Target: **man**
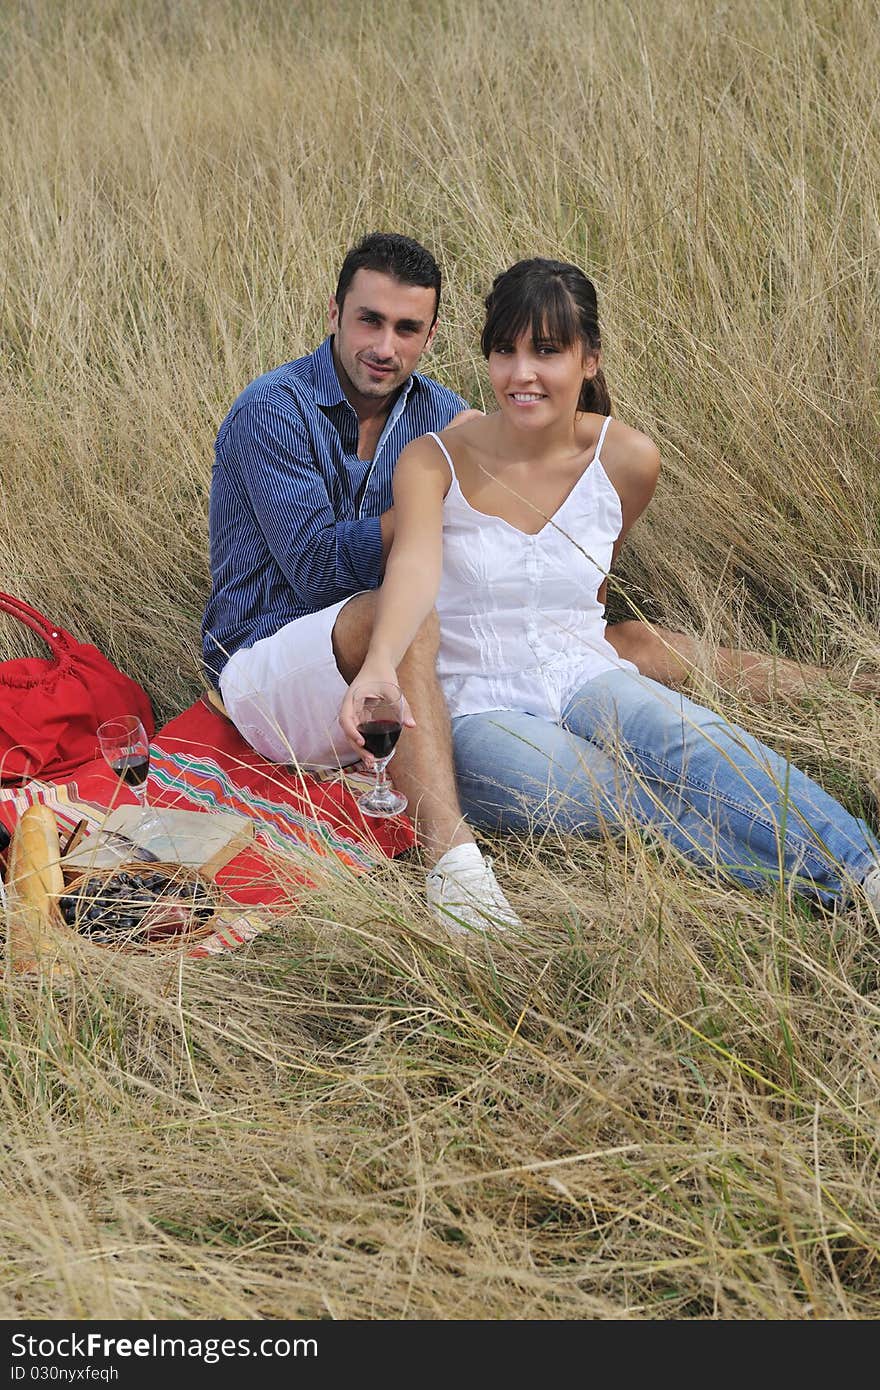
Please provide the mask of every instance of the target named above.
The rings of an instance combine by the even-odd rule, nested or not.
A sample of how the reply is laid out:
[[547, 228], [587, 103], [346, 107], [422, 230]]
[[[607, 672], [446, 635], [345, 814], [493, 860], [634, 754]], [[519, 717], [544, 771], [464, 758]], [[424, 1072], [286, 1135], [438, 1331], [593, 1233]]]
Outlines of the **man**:
[[[406, 444], [469, 413], [464, 399], [414, 369], [436, 334], [441, 278], [436, 261], [424, 247], [404, 236], [377, 233], [367, 236], [345, 256], [329, 312], [330, 337], [314, 352], [253, 381], [233, 405], [217, 436], [209, 516], [212, 589], [203, 620], [203, 663], [235, 725], [253, 747], [274, 761], [312, 766], [344, 765], [355, 757], [335, 718], [348, 684], [362, 664], [370, 636], [377, 588], [393, 537], [391, 482], [395, 461]], [[427, 877], [428, 906], [446, 927], [484, 929], [519, 923], [461, 815], [455, 784], [448, 716], [434, 671], [439, 635], [434, 618], [424, 624], [399, 668], [399, 679], [419, 722], [410, 720], [395, 757], [395, 783], [407, 797], [422, 851], [432, 867]]]

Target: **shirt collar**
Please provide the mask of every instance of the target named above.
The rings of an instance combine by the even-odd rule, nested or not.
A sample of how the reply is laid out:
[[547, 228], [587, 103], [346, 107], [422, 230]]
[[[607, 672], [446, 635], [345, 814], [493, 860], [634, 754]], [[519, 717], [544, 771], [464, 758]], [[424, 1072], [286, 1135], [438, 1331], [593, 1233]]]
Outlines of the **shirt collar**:
[[330, 407], [342, 403], [346, 398], [339, 382], [333, 358], [332, 347], [333, 339], [332, 335], [325, 339], [313, 354], [315, 395], [316, 404]]
[[[333, 335], [323, 341], [313, 355], [314, 367], [315, 401], [318, 406], [332, 407], [344, 402], [350, 405], [341, 387], [336, 370], [332, 351]], [[412, 388], [418, 379], [417, 374], [411, 374], [403, 384], [392, 412], [392, 418], [398, 418]]]

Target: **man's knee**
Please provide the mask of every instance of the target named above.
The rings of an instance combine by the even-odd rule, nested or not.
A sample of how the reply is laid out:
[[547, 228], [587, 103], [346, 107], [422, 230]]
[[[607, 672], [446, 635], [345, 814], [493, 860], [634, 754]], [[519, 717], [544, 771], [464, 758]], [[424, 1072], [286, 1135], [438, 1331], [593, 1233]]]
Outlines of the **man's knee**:
[[[346, 603], [337, 616], [332, 633], [333, 654], [340, 672], [347, 681], [353, 680], [365, 660], [373, 630], [378, 594], [375, 590], [354, 596]], [[401, 663], [415, 663], [421, 668], [427, 666], [434, 667], [439, 650], [440, 628], [436, 610], [432, 610], [422, 622]]]
[[339, 611], [332, 630], [332, 648], [337, 667], [344, 679], [350, 682], [356, 675], [364, 661], [372, 634], [377, 598], [375, 590], [353, 596]]

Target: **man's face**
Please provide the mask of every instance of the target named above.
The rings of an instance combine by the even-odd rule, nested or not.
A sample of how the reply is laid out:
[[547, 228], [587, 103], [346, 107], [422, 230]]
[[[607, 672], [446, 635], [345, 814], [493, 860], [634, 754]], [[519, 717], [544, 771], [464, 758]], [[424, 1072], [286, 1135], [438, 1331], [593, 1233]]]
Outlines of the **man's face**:
[[334, 296], [330, 299], [329, 329], [334, 336], [334, 359], [345, 394], [357, 409], [358, 400], [371, 403], [393, 395], [415, 369], [421, 355], [432, 341], [436, 330], [435, 314], [436, 294], [434, 288], [408, 285], [381, 271], [359, 269], [355, 274], [344, 297], [341, 313]]

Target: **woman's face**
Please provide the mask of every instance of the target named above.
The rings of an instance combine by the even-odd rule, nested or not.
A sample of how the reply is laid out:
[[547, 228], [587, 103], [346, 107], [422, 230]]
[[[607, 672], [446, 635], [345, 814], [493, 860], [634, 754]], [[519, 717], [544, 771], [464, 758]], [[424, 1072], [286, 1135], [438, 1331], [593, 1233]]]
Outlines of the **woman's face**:
[[565, 349], [550, 338], [534, 339], [530, 333], [525, 333], [513, 343], [498, 342], [489, 354], [488, 365], [490, 381], [502, 414], [518, 427], [532, 428], [546, 426], [560, 419], [574, 420], [584, 380], [594, 376], [598, 366], [598, 353], [585, 354], [579, 343]]

